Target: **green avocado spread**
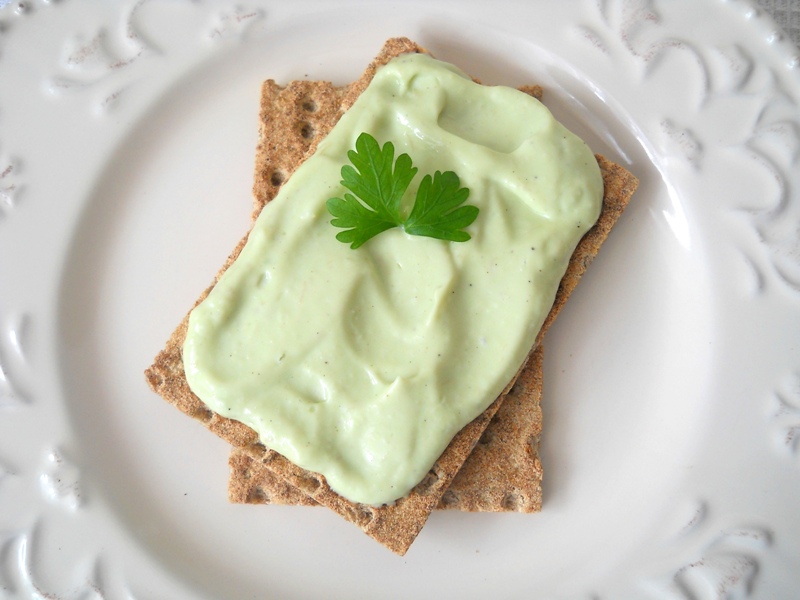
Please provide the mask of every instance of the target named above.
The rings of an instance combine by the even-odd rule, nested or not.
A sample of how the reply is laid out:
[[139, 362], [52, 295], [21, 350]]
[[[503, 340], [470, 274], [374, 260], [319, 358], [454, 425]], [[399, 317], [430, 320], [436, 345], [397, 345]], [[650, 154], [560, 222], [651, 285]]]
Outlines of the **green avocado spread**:
[[[575, 246], [599, 216], [604, 186], [596, 159], [585, 143], [562, 126], [541, 103], [516, 89], [478, 85], [455, 67], [419, 53], [400, 56], [378, 70], [371, 83], [305, 163], [301, 165], [259, 216], [241, 253], [206, 298], [191, 314], [182, 356], [189, 387], [212, 411], [252, 426], [263, 443], [303, 468], [322, 474], [334, 491], [353, 501], [378, 506], [403, 497], [420, 482], [457, 432], [490, 405], [518, 370], [530, 350], [548, 312]], [[369, 132], [381, 145], [390, 140], [398, 153], [408, 153], [422, 172], [455, 171], [481, 214], [468, 228], [472, 240], [461, 243], [408, 235], [400, 227], [385, 231], [355, 250], [337, 241], [325, 201], [344, 195], [340, 172], [360, 133]], [[405, 193], [413, 199], [419, 177]]]

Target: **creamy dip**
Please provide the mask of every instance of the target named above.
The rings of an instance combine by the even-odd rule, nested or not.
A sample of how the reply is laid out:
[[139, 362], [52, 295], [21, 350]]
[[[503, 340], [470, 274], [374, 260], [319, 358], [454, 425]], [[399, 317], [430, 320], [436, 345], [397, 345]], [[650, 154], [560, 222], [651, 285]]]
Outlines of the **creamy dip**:
[[[257, 431], [263, 443], [302, 467], [323, 474], [333, 490], [354, 502], [381, 505], [406, 495], [422, 479], [457, 432], [490, 405], [520, 367], [544, 321], [575, 246], [599, 215], [604, 187], [598, 165], [587, 145], [557, 122], [540, 102], [512, 88], [480, 86], [454, 67], [418, 53], [398, 57], [379, 70], [369, 86], [258, 217], [244, 249], [204, 301], [191, 314], [184, 349], [185, 374], [193, 392], [216, 413], [243, 422]], [[424, 173], [455, 170], [480, 214], [468, 230], [473, 239], [460, 243], [407, 235], [400, 227], [383, 232], [356, 250], [336, 240], [325, 200], [344, 195], [339, 173], [360, 132], [395, 145], [395, 156], [406, 152], [420, 170], [404, 199], [411, 203]]]

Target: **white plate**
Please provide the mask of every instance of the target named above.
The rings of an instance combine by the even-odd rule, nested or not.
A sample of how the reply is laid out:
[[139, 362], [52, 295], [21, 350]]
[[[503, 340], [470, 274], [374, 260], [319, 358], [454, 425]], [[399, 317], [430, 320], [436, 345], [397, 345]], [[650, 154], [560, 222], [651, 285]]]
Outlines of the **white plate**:
[[[397, 2], [106, 2], [10, 2], [0, 13], [0, 596], [11, 598], [193, 599], [410, 597], [643, 598], [789, 598], [800, 586], [800, 79], [798, 51], [774, 33], [772, 22], [744, 2]], [[629, 167], [642, 180], [639, 192], [547, 339], [542, 456], [546, 472], [544, 509], [540, 515], [434, 514], [406, 557], [395, 556], [328, 511], [304, 508], [233, 506], [226, 502], [227, 446], [148, 391], [142, 372], [248, 225], [259, 84], [262, 79], [323, 78], [342, 84], [356, 77], [387, 37], [405, 34], [489, 84], [542, 83], [553, 111], [597, 150]]]

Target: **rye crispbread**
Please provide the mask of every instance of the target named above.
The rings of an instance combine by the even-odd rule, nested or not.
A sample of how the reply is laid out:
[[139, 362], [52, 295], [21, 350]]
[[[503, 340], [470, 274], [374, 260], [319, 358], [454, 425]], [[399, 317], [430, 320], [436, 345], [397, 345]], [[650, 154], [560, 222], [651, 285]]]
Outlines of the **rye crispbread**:
[[[322, 476], [301, 469], [277, 453], [260, 444], [254, 431], [241, 423], [224, 418], [210, 411], [190, 390], [183, 373], [182, 348], [188, 321], [188, 313], [146, 372], [147, 380], [153, 390], [186, 414], [201, 421], [212, 431], [266, 466], [274, 474], [357, 525], [366, 533], [398, 554], [404, 554], [418, 534], [431, 512], [435, 508], [466, 458], [470, 453], [516, 379], [511, 381], [502, 395], [480, 415], [457, 434], [426, 477], [405, 497], [391, 505], [375, 507], [353, 503], [339, 496], [330, 489]], [[571, 259], [567, 272], [559, 287], [553, 307], [534, 345], [538, 345], [626, 205], [637, 184], [636, 179], [621, 167], [598, 156], [605, 183], [603, 210], [597, 223], [582, 239]], [[416, 44], [404, 39], [393, 39], [388, 42], [360, 79], [348, 87], [342, 98], [342, 110], [346, 110], [369, 82], [376, 69], [398, 54], [423, 51]], [[246, 235], [236, 247], [222, 268], [221, 273], [235, 260], [247, 240]], [[201, 302], [209, 292], [209, 287], [196, 302]]]

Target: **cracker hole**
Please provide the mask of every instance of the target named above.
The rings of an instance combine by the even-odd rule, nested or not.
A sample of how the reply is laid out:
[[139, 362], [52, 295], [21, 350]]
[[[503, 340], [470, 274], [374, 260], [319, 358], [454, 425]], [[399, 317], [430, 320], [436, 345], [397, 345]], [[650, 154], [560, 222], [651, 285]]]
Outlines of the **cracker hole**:
[[314, 138], [316, 134], [315, 128], [310, 122], [304, 121], [299, 123], [299, 128], [300, 134], [304, 139], [309, 140]]
[[418, 493], [423, 494], [427, 493], [439, 480], [439, 476], [433, 471], [429, 471], [419, 484], [417, 485], [415, 489]]
[[304, 492], [309, 495], [316, 491], [320, 484], [318, 480], [312, 477], [302, 477], [297, 479], [296, 485]]
[[447, 490], [442, 496], [440, 503], [444, 507], [451, 507], [456, 505], [459, 501], [459, 497], [457, 493], [451, 490]]
[[514, 493], [509, 493], [504, 496], [502, 503], [503, 508], [507, 511], [514, 511], [519, 512], [521, 508], [523, 500], [518, 494]]
[[269, 497], [264, 490], [260, 487], [253, 487], [248, 490], [247, 499], [247, 503], [254, 504], [265, 504], [269, 503]]
[[302, 109], [307, 112], [313, 113], [318, 110], [318, 106], [316, 102], [313, 98], [306, 98], [302, 103]]
[[194, 414], [193, 412], [192, 417], [204, 423], [208, 423], [212, 418], [214, 414], [211, 410], [204, 406], [195, 409]]
[[346, 518], [350, 521], [361, 527], [362, 527], [369, 523], [374, 517], [373, 511], [363, 505], [356, 505], [354, 506], [349, 506], [345, 507]]
[[161, 388], [164, 383], [164, 377], [160, 374], [149, 371], [147, 372], [147, 377], [151, 387], [156, 388], [156, 389]]
[[272, 185], [277, 187], [281, 185], [285, 182], [286, 178], [286, 174], [283, 170], [277, 169], [271, 174], [270, 181]]
[[479, 443], [483, 445], [487, 445], [491, 443], [495, 440], [496, 434], [491, 428], [487, 428], [483, 433], [479, 439]]
[[357, 510], [359, 520], [359, 524], [362, 526], [370, 522], [374, 517], [374, 513], [369, 509], [360, 505]]

